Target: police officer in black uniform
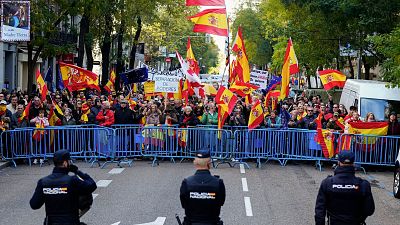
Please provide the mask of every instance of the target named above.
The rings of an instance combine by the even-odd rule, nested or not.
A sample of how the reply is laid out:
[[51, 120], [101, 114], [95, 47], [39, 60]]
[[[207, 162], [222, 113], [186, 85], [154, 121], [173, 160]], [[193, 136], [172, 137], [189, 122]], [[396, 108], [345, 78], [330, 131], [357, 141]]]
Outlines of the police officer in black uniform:
[[194, 163], [196, 170], [196, 174], [183, 180], [180, 190], [180, 196], [181, 204], [185, 211], [184, 225], [222, 225], [223, 223], [219, 217], [221, 208], [225, 201], [225, 186], [223, 180], [211, 175], [210, 170], [211, 159], [209, 150], [200, 150], [196, 153], [196, 157]]
[[338, 158], [339, 164], [335, 171], [335, 176], [330, 176], [322, 181], [316, 201], [315, 212], [315, 219], [316, 225], [325, 225], [325, 217], [328, 217], [328, 224], [333, 225], [359, 225], [364, 224], [367, 217], [372, 215], [375, 209], [374, 200], [371, 191], [371, 187], [369, 182], [355, 176], [354, 159], [355, 157], [353, 152], [347, 151], [342, 151]]
[[[71, 160], [69, 151], [65, 150], [59, 150], [54, 155], [54, 161], [55, 167], [50, 175], [39, 180], [33, 196], [30, 201], [30, 205], [32, 209], [40, 209], [44, 203], [45, 204], [46, 214], [44, 225], [80, 225], [79, 213], [79, 210], [87, 210], [88, 204], [81, 205], [80, 198], [90, 195], [96, 190], [97, 186], [94, 180], [89, 175], [79, 171], [77, 166], [71, 164], [70, 160]], [[76, 175], [72, 176], [68, 175], [69, 171]]]

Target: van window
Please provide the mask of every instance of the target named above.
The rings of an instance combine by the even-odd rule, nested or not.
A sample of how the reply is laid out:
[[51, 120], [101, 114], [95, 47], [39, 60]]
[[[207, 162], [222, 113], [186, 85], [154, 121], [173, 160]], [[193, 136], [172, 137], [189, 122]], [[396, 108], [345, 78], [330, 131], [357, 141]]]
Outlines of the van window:
[[400, 110], [400, 101], [395, 101], [389, 100], [379, 99], [361, 98], [361, 102], [360, 107], [361, 107], [360, 112], [361, 117], [364, 118], [368, 112], [373, 112], [377, 121], [381, 121], [388, 120], [388, 119], [390, 112], [394, 111], [399, 114]]

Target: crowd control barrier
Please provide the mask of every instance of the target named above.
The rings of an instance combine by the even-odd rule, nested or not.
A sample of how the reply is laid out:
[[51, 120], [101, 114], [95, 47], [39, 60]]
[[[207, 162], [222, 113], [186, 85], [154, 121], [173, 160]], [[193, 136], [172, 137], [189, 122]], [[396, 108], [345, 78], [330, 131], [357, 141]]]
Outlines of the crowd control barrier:
[[[34, 159], [47, 159], [52, 158], [55, 151], [61, 149], [67, 149], [71, 152], [71, 156], [76, 159], [82, 159], [94, 165], [95, 163], [103, 167], [110, 163], [117, 163], [120, 167], [124, 162], [131, 166], [134, 158], [149, 158], [153, 160], [153, 166], [159, 163], [160, 158], [172, 161], [194, 158], [197, 150], [202, 149], [210, 149], [212, 158], [219, 163], [229, 162], [230, 165], [241, 164], [248, 166], [248, 160], [256, 160], [257, 166], [261, 168], [261, 162], [273, 160], [277, 161], [284, 167], [288, 161], [298, 160], [305, 161], [315, 161], [317, 166], [321, 169], [321, 161], [335, 161], [335, 157], [330, 159], [326, 158], [320, 144], [317, 140], [317, 131], [294, 129], [259, 129], [249, 130], [245, 127], [234, 127], [226, 126], [220, 130], [215, 126], [202, 125], [197, 127], [179, 128], [175, 126], [145, 126], [132, 124], [130, 125], [115, 125], [111, 127], [104, 127], [95, 125], [48, 127], [43, 129], [27, 128], [3, 131], [1, 135], [1, 155], [3, 159], [14, 162], [19, 159], [27, 159], [29, 163]], [[363, 165], [393, 166], [400, 146], [400, 138], [393, 136], [381, 136], [355, 135], [334, 133], [329, 137], [332, 142], [331, 155], [335, 156], [341, 151], [353, 151], [356, 155], [356, 163]]]

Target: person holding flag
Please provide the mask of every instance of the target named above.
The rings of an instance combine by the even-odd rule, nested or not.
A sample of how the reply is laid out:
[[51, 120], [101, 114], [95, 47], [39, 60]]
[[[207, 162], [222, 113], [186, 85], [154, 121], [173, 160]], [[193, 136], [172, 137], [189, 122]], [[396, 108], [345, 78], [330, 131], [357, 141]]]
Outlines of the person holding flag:
[[27, 116], [24, 115], [25, 109], [24, 104], [18, 104], [16, 113], [13, 114], [11, 118], [11, 129], [22, 128], [28, 127], [29, 126], [29, 122], [28, 121]]

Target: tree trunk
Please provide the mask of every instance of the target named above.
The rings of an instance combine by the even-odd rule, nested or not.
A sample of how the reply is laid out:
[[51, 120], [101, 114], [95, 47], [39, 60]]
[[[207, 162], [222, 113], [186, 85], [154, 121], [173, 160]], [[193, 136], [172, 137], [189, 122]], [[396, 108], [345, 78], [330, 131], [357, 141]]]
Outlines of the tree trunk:
[[350, 75], [351, 73], [350, 79], [354, 79], [354, 69], [352, 63], [351, 58], [352, 57], [348, 56], [348, 61], [350, 69]]
[[[117, 38], [118, 43], [117, 50], [117, 64], [116, 71], [115, 88], [116, 91], [119, 91], [120, 85], [120, 73], [124, 72], [123, 71], [123, 61], [122, 57], [123, 53], [123, 37], [125, 29], [125, 19], [122, 19], [119, 30], [118, 35], [118, 40]], [[123, 16], [122, 18], [124, 18]]]
[[137, 45], [139, 41], [140, 36], [142, 28], [142, 23], [141, 18], [142, 17], [138, 16], [137, 23], [137, 28], [134, 39], [130, 55], [129, 65], [129, 69], [133, 69], [134, 67], [136, 53]]
[[105, 29], [103, 42], [101, 47], [102, 61], [102, 78], [101, 82], [102, 86], [106, 85], [107, 81], [108, 83], [109, 69], [110, 60], [111, 42], [112, 22], [112, 18], [110, 14], [108, 12], [105, 16], [106, 25], [106, 29]]
[[[78, 47], [78, 51], [77, 66], [82, 67], [83, 67], [84, 56], [85, 52], [85, 45], [87, 33], [89, 32], [89, 18], [86, 12], [82, 15], [82, 18], [80, 22], [80, 29]], [[85, 11], [87, 11], [86, 9], [85, 7]]]
[[93, 62], [94, 62], [92, 50], [92, 40], [88, 40], [88, 38], [86, 38], [85, 41], [85, 47], [87, 58], [87, 70], [88, 70], [92, 71], [93, 69]]
[[370, 76], [370, 70], [371, 66], [367, 61], [366, 56], [364, 56], [363, 55], [362, 60], [364, 66], [365, 72], [365, 80], [371, 80], [372, 78]]

